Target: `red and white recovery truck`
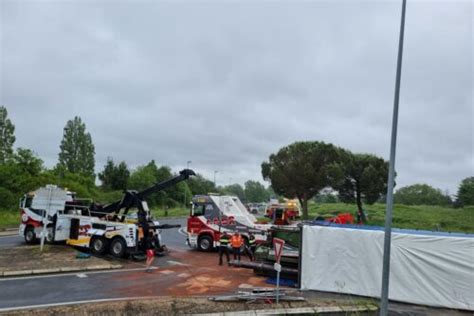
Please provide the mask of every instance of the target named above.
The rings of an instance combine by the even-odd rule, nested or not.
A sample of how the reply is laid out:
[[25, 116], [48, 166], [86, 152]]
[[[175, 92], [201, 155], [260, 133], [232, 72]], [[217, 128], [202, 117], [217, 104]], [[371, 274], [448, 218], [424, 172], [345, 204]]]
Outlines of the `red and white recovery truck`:
[[254, 235], [257, 243], [261, 243], [267, 240], [267, 231], [271, 225], [261, 224], [256, 224], [257, 220], [255, 216], [249, 212], [239, 199], [235, 196], [224, 196], [212, 195], [198, 195], [193, 197], [191, 209], [187, 222], [187, 232], [188, 236], [187, 241], [188, 245], [192, 248], [196, 248], [202, 251], [211, 251], [217, 246], [220, 236], [223, 232], [227, 232], [231, 234], [238, 231], [247, 243], [250, 232]]
[[[21, 221], [19, 233], [29, 244], [35, 243], [40, 239], [49, 242], [65, 242], [70, 245], [87, 248], [98, 254], [109, 252], [115, 257], [123, 257], [128, 254], [134, 255], [144, 253], [148, 240], [154, 246], [156, 254], [162, 251], [160, 228], [172, 228], [167, 225], [161, 225], [152, 217], [145, 199], [149, 194], [160, 191], [188, 178], [194, 174], [193, 170], [183, 169], [178, 176], [156, 184], [139, 192], [131, 190], [126, 190], [121, 200], [104, 206], [76, 199], [73, 193], [64, 190], [54, 185], [48, 185], [25, 195], [20, 202]], [[128, 215], [129, 210], [136, 210], [135, 216]]]

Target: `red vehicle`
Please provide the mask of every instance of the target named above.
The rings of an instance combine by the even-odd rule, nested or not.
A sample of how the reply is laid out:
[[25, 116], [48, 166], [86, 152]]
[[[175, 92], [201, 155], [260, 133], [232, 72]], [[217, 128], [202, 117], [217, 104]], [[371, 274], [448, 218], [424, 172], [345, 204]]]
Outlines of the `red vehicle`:
[[271, 218], [274, 224], [279, 225], [286, 225], [290, 224], [290, 221], [299, 218], [301, 214], [299, 203], [295, 200], [285, 200], [285, 203], [270, 203], [267, 207], [265, 214], [265, 216]]
[[266, 241], [266, 231], [269, 227], [269, 225], [256, 224], [256, 219], [254, 215], [250, 213], [237, 197], [233, 196], [205, 195], [198, 195], [193, 197], [191, 211], [187, 221], [187, 231], [188, 235], [187, 242], [190, 247], [198, 249], [202, 251], [211, 251], [217, 246], [221, 234], [225, 231], [231, 234], [236, 231], [240, 232], [246, 242], [250, 233], [254, 234], [257, 243]]

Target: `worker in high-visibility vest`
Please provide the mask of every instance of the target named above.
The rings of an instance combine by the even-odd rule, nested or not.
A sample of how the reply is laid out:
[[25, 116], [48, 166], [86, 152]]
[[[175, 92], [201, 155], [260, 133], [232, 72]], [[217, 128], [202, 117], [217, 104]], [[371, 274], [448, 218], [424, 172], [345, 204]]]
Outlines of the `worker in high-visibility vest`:
[[249, 233], [248, 244], [247, 250], [250, 261], [255, 261], [256, 242], [256, 241], [255, 237], [253, 233]]
[[222, 265], [223, 261], [223, 254], [227, 255], [226, 256], [227, 261], [228, 265], [230, 265], [229, 248], [228, 248], [230, 241], [231, 237], [227, 232], [223, 232], [225, 233], [222, 233], [220, 238], [219, 241], [219, 265]]
[[231, 244], [234, 256], [234, 260], [236, 260], [240, 261], [241, 259], [241, 253], [240, 248], [241, 248], [243, 244], [243, 240], [240, 234], [236, 231], [232, 237], [231, 240]]

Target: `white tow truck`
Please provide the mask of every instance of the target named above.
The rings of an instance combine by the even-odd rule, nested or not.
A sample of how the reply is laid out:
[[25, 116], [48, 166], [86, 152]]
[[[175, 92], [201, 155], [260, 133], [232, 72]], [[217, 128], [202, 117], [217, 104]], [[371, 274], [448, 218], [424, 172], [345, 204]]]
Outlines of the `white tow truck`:
[[[123, 257], [128, 254], [134, 254], [143, 253], [148, 243], [153, 245], [156, 253], [162, 252], [163, 248], [161, 241], [160, 229], [173, 227], [169, 225], [160, 225], [158, 221], [153, 220], [147, 204], [144, 198], [150, 194], [167, 188], [194, 175], [193, 170], [185, 169], [178, 176], [155, 185], [140, 192], [127, 190], [121, 200], [105, 206], [90, 203], [86, 200], [76, 199], [73, 193], [52, 185], [48, 185], [25, 195], [20, 201], [21, 222], [19, 232], [28, 244], [37, 243], [41, 238], [47, 242], [65, 242], [70, 245], [86, 248], [90, 248], [93, 253], [102, 254], [109, 252], [115, 257]], [[137, 209], [136, 217], [127, 215], [130, 209]]]

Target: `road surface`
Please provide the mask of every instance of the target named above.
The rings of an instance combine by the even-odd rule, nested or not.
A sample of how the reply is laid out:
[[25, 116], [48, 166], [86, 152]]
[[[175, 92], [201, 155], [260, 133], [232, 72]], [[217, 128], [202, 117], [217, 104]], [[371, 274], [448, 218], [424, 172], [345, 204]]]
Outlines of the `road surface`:
[[[159, 268], [150, 273], [145, 273], [144, 263], [127, 260], [123, 260], [124, 269], [92, 272], [45, 275], [9, 278], [0, 278], [0, 312], [13, 308], [21, 308], [28, 309], [39, 306], [99, 301], [113, 299], [158, 296], [186, 296], [200, 294], [206, 295], [225, 294], [233, 293], [240, 284], [249, 284], [255, 286], [269, 286], [264, 283], [264, 278], [255, 278], [251, 270], [229, 268], [225, 265], [217, 267], [217, 255], [213, 253], [204, 253], [191, 250], [185, 243], [186, 238], [182, 229], [175, 228], [163, 230], [162, 235], [163, 243], [167, 245], [171, 251], [169, 255], [164, 257], [158, 257], [154, 265]], [[390, 303], [389, 315], [467, 315], [470, 313], [454, 310], [433, 308], [401, 303]], [[340, 294], [317, 292], [312, 291], [304, 294], [310, 297], [316, 297], [332, 299], [344, 299], [353, 300], [355, 297]], [[24, 240], [18, 236], [0, 237], [0, 248], [22, 245]], [[185, 219], [176, 219], [172, 220], [162, 220], [162, 224], [179, 224], [185, 226]]]
[[[121, 262], [124, 266], [124, 270], [114, 270], [98, 272], [44, 275], [0, 279], [0, 309], [5, 308], [78, 301], [125, 297], [131, 297], [153, 295], [160, 295], [159, 289], [145, 293], [139, 289], [135, 292], [126, 293], [130, 283], [123, 281], [130, 276], [136, 284], [141, 284], [142, 288], [151, 288], [157, 278], [150, 278], [149, 274], [144, 273], [144, 263], [125, 260]], [[185, 219], [174, 219], [170, 220], [160, 220], [161, 224], [179, 224], [183, 227], [162, 230], [162, 241], [172, 251], [191, 251], [186, 244], [186, 238], [183, 231], [186, 224]], [[23, 239], [19, 236], [0, 237], [0, 248], [23, 245]], [[172, 266], [180, 263], [166, 256], [156, 258], [154, 265], [161, 268]], [[160, 273], [159, 278], [160, 284], [166, 284], [173, 281], [176, 275]]]

